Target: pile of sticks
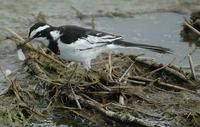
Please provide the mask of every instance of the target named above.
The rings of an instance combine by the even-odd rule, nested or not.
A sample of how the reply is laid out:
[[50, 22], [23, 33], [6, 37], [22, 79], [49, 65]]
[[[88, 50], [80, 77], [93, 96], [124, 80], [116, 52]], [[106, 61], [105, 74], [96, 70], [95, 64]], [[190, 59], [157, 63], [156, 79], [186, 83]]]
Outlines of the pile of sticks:
[[[92, 61], [92, 68], [89, 72], [87, 78], [83, 77], [84, 70], [80, 65], [77, 71], [72, 75], [75, 66], [68, 62], [60, 60], [59, 58], [52, 53], [48, 54], [41, 49], [39, 50], [34, 48], [29, 44], [27, 44], [21, 47], [27, 59], [26, 64], [31, 72], [30, 76], [37, 79], [36, 87], [41, 82], [45, 82], [45, 90], [48, 96], [48, 104], [45, 110], [55, 108], [65, 110], [69, 110], [75, 114], [80, 116], [94, 123], [99, 120], [99, 114], [101, 114], [101, 118], [105, 119], [105, 117], [113, 121], [118, 121], [119, 123], [149, 127], [156, 126], [160, 127], [163, 126], [169, 126], [173, 125], [180, 120], [190, 121], [191, 124], [199, 124], [194, 121], [191, 122], [190, 116], [185, 117], [186, 114], [195, 115], [194, 119], [200, 118], [194, 114], [198, 113], [200, 112], [194, 110], [199, 106], [194, 106], [189, 109], [185, 108], [192, 105], [193, 97], [196, 96], [196, 81], [192, 74], [186, 73], [179, 68], [170, 63], [166, 65], [160, 64], [148, 59], [141, 58], [140, 55], [135, 55], [109, 54], [105, 54]], [[6, 29], [13, 35], [12, 40], [19, 46], [24, 43], [24, 39], [13, 31], [9, 29]], [[35, 94], [40, 95], [37, 90], [36, 90], [29, 94]], [[183, 99], [185, 95], [189, 96], [187, 101]], [[175, 108], [181, 108], [174, 113], [173, 111]], [[200, 101], [195, 100], [195, 103], [200, 103]], [[171, 120], [178, 117], [177, 121]], [[24, 98], [22, 94], [19, 98]], [[29, 101], [24, 99], [20, 99], [24, 101]]]

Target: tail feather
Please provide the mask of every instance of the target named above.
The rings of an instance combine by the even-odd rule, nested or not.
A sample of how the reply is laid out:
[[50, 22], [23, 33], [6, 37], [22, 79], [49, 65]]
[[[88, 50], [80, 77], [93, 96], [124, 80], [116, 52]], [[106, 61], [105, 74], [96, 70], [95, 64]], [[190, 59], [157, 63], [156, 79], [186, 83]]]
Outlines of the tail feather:
[[150, 50], [155, 52], [162, 53], [167, 53], [171, 54], [172, 52], [172, 50], [171, 49], [159, 46], [155, 46], [146, 44], [141, 44], [129, 42], [124, 41], [120, 40], [116, 40], [118, 41], [114, 41], [114, 43], [112, 43], [120, 46], [129, 47], [137, 47]]

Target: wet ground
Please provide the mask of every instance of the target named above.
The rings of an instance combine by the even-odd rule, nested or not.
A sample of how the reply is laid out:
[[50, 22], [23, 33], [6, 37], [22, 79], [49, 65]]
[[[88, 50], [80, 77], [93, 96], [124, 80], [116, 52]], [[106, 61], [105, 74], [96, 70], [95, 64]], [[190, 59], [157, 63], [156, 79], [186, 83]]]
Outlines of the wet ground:
[[[10, 1], [0, 0], [1, 3], [0, 8], [0, 57], [0, 66], [2, 66], [4, 70], [8, 69], [16, 74], [18, 69], [20, 69], [22, 63], [17, 59], [15, 50], [16, 48], [13, 42], [4, 39], [10, 35], [2, 28], [8, 27], [14, 30], [18, 33], [27, 32], [31, 24], [34, 20], [38, 13], [42, 13], [50, 24], [57, 26], [59, 25], [70, 24], [78, 25], [91, 28], [91, 22], [92, 20], [91, 15], [95, 15], [94, 22], [96, 29], [121, 35], [129, 41], [140, 43], [143, 43], [167, 47], [173, 50], [173, 54], [167, 55], [156, 54], [146, 50], [139, 50], [137, 49], [133, 51], [132, 49], [123, 52], [137, 54], [144, 53], [146, 57], [154, 58], [157, 61], [164, 63], [170, 63], [175, 58], [174, 64], [181, 66], [188, 66], [188, 60], [186, 57], [190, 52], [195, 64], [200, 64], [199, 53], [200, 55], [200, 49], [195, 44], [191, 44], [187, 42], [183, 42], [179, 34], [181, 29], [181, 25], [184, 20], [184, 17], [189, 17], [189, 13], [200, 7], [200, 2], [197, 0], [176, 0], [167, 0], [169, 1], [161, 0], [160, 1], [154, 0], [123, 0], [125, 1], [117, 0], [105, 0], [107, 1], [97, 0], [93, 1], [89, 0], [61, 0], [57, 1], [51, 0], [45, 0], [41, 1], [37, 0], [8, 0]], [[0, 75], [0, 94], [7, 86], [1, 74]], [[84, 15], [81, 21], [77, 16], [78, 12]]]

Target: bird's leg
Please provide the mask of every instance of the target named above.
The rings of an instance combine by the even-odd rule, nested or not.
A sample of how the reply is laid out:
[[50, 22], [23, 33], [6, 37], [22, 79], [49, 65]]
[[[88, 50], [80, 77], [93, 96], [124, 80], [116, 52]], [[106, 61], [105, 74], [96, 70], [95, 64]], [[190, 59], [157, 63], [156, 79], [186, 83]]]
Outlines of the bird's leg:
[[88, 73], [91, 67], [91, 60], [87, 60], [83, 62], [84, 70], [83, 78], [84, 80], [88, 80], [89, 78], [88, 77]]
[[77, 69], [79, 64], [77, 63], [76, 62], [75, 67], [69, 78], [67, 83], [71, 89], [72, 93], [73, 94], [77, 105], [80, 110], [81, 110], [81, 106], [78, 100], [74, 90], [72, 87], [71, 83], [70, 82], [71, 79], [75, 73]]
[[76, 62], [75, 67], [73, 71], [69, 77], [67, 83], [68, 84], [75, 73], [78, 67], [78, 64]]
[[84, 69], [83, 79], [86, 80], [88, 79], [88, 74], [89, 70], [88, 69]]

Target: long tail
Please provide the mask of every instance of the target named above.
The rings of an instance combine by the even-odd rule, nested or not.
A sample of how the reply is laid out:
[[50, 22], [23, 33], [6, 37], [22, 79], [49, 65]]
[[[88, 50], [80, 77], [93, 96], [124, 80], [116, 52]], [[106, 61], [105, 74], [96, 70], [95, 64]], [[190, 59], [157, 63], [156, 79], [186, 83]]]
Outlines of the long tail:
[[146, 44], [141, 44], [129, 42], [124, 41], [120, 40], [117, 40], [112, 43], [120, 46], [129, 47], [137, 47], [150, 50], [155, 52], [162, 53], [170, 53], [171, 55], [172, 51], [172, 50], [168, 48], [157, 46], [150, 45]]

